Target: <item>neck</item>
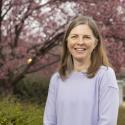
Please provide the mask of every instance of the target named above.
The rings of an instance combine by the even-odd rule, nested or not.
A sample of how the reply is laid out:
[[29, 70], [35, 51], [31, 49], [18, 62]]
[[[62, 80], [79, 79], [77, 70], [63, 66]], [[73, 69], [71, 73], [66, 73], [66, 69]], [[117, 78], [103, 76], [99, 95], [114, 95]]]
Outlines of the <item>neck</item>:
[[86, 62], [74, 60], [74, 70], [80, 72], [87, 72], [88, 69], [91, 63], [91, 61], [84, 61]]

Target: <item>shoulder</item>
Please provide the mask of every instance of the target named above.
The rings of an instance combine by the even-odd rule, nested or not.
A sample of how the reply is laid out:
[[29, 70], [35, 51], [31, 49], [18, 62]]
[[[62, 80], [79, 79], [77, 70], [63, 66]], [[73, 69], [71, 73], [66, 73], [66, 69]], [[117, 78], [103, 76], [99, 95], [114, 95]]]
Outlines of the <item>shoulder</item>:
[[107, 74], [111, 76], [113, 75], [114, 77], [115, 73], [114, 69], [108, 66], [101, 66], [98, 71], [97, 73], [98, 75], [102, 75], [103, 77], [103, 75], [107, 75]]
[[118, 88], [117, 81], [114, 69], [110, 67], [106, 66], [101, 66], [97, 73], [97, 76], [101, 84], [105, 86], [110, 86], [111, 87]]
[[50, 80], [50, 84], [49, 82], [50, 86], [55, 86], [58, 82], [58, 80], [60, 76], [58, 72], [56, 72], [51, 76]]
[[58, 78], [60, 77], [58, 76], [60, 76], [58, 72], [56, 72], [51, 76], [50, 80], [52, 81]]

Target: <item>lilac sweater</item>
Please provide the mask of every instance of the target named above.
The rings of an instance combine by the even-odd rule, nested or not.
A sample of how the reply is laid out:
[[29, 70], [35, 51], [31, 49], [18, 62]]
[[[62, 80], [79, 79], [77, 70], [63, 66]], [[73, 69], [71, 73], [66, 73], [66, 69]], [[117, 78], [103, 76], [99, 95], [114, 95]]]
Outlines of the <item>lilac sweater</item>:
[[64, 81], [60, 78], [59, 73], [55, 73], [51, 78], [49, 88], [48, 95], [45, 108], [44, 113], [43, 121], [44, 125], [117, 125], [117, 120], [119, 104], [119, 91], [117, 83], [115, 74], [112, 68], [103, 66], [101, 66], [95, 77], [91, 78], [87, 78], [86, 73], [80, 72], [74, 72]]

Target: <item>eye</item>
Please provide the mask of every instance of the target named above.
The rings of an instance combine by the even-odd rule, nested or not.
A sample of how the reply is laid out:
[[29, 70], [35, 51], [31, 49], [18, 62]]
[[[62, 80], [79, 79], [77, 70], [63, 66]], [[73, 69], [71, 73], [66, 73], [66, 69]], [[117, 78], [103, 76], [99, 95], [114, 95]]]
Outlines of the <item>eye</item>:
[[89, 36], [84, 36], [85, 39], [91, 39], [91, 37]]
[[78, 37], [77, 35], [70, 36], [72, 37], [70, 38], [74, 39]]

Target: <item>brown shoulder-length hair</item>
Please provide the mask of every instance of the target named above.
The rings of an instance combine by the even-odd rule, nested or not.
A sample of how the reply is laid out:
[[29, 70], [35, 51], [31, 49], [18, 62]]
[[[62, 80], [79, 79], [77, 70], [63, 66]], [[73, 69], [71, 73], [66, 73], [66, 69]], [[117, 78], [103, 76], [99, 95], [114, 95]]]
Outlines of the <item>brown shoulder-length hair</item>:
[[91, 64], [88, 69], [87, 74], [88, 78], [90, 78], [94, 77], [96, 73], [100, 67], [100, 66], [104, 65], [105, 66], [111, 66], [111, 65], [108, 60], [108, 58], [105, 51], [104, 47], [102, 43], [102, 39], [98, 28], [95, 22], [91, 17], [85, 16], [79, 16], [74, 19], [73, 20], [68, 26], [67, 31], [66, 30], [65, 34], [62, 47], [63, 51], [62, 49], [62, 55], [60, 64], [59, 73], [62, 78], [66, 78], [74, 69], [73, 59], [72, 56], [69, 51], [67, 45], [67, 39], [72, 29], [77, 26], [83, 24], [87, 24], [90, 28], [92, 30], [93, 34], [97, 40], [97, 44], [93, 51], [91, 55]]

